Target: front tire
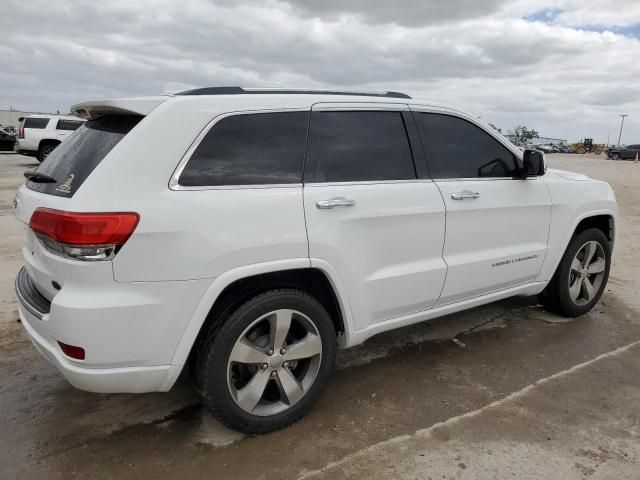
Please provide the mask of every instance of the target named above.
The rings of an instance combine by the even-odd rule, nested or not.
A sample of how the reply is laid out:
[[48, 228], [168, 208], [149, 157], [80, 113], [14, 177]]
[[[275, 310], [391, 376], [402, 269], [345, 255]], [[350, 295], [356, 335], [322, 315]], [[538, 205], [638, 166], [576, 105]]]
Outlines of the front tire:
[[294, 289], [277, 289], [256, 296], [239, 307], [217, 328], [212, 328], [202, 343], [195, 364], [195, 377], [205, 405], [214, 416], [230, 427], [248, 433], [266, 433], [291, 424], [306, 414], [320, 395], [329, 378], [334, 365], [336, 344], [335, 330], [329, 314], [317, 300], [304, 292]]
[[619, 160], [620, 156], [618, 153], [611, 153], [610, 156], [611, 160]]
[[539, 297], [540, 301], [546, 310], [568, 317], [577, 317], [585, 314], [593, 308], [600, 298], [606, 286], [609, 276], [611, 260], [611, 248], [607, 238], [601, 230], [594, 228], [590, 228], [573, 237], [551, 281]]

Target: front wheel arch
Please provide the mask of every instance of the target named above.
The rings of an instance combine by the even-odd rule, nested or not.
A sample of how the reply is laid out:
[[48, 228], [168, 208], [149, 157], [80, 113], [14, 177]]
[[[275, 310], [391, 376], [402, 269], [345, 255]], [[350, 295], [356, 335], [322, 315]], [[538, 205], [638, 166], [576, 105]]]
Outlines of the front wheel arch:
[[590, 228], [596, 228], [602, 231], [608, 240], [612, 251], [613, 251], [615, 236], [615, 221], [613, 215], [604, 214], [602, 215], [597, 215], [591, 216], [581, 219], [575, 228], [571, 238], [573, 238], [580, 233]]

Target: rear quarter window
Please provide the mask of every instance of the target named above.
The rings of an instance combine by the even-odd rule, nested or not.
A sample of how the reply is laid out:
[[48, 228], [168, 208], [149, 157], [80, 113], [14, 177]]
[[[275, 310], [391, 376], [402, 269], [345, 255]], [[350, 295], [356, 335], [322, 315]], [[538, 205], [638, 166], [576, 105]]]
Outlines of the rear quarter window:
[[233, 115], [222, 119], [212, 127], [195, 150], [179, 178], [179, 185], [189, 187], [230, 186], [301, 183], [305, 151], [309, 112], [272, 112], [266, 113]]
[[40, 129], [45, 129], [48, 124], [50, 119], [46, 118], [39, 118], [29, 117], [31, 118], [26, 118], [24, 121], [23, 127], [25, 128]]
[[71, 197], [107, 155], [135, 126], [144, 117], [131, 115], [108, 115], [86, 122], [57, 147], [35, 171], [56, 179], [55, 183], [39, 183], [27, 180], [26, 186], [32, 190], [56, 196]]

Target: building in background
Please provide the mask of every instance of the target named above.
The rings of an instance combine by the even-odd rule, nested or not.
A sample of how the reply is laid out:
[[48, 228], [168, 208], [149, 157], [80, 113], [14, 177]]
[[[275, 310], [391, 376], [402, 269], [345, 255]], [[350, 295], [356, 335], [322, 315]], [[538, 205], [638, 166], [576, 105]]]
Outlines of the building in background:
[[544, 144], [563, 145], [567, 145], [567, 140], [565, 139], [546, 137], [536, 137], [532, 139], [530, 143], [537, 144]]
[[[540, 144], [549, 145], [547, 144], [560, 145], [567, 145], [568, 143], [566, 139], [555, 138], [549, 137], [535, 137], [526, 143], [536, 144], [536, 145]], [[510, 140], [510, 141], [515, 142], [516, 138], [513, 134], [505, 134], [504, 136]]]
[[27, 112], [11, 109], [7, 110], [0, 110], [0, 125], [4, 127], [19, 127], [20, 118], [33, 114], [51, 114], [46, 112]]

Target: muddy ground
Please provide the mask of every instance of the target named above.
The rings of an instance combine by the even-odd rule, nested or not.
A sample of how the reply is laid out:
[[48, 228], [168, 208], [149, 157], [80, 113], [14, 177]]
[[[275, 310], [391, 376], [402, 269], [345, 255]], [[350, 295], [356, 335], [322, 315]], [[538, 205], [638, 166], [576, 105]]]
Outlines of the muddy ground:
[[[615, 162], [591, 155], [549, 155], [550, 166], [584, 173], [612, 183], [621, 209], [620, 235], [610, 282], [600, 304], [586, 317], [570, 321], [544, 312], [532, 297], [511, 299], [375, 337], [361, 347], [341, 352], [335, 377], [310, 415], [287, 429], [265, 436], [244, 436], [224, 428], [204, 412], [185, 377], [169, 393], [137, 395], [97, 395], [74, 390], [34, 349], [19, 324], [12, 282], [21, 264], [20, 251], [23, 228], [12, 215], [11, 200], [22, 179], [22, 171], [36, 164], [28, 157], [0, 153], [0, 462], [0, 478], [188, 478], [193, 479], [400, 478], [404, 479], [587, 478], [640, 479], [640, 246], [640, 166], [631, 162]], [[450, 340], [455, 337], [467, 346], [461, 347]]]

